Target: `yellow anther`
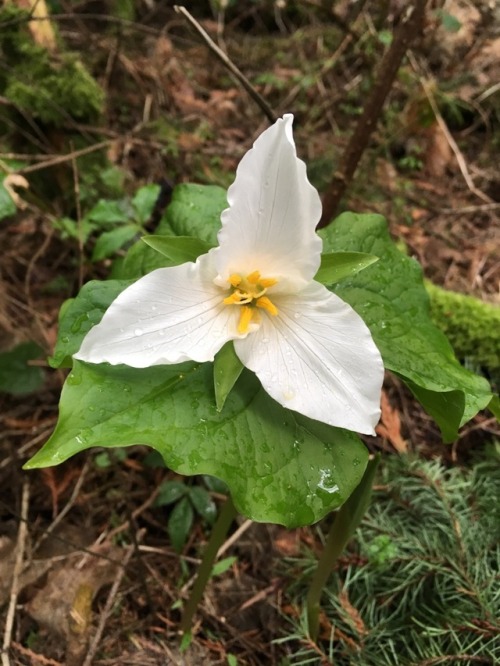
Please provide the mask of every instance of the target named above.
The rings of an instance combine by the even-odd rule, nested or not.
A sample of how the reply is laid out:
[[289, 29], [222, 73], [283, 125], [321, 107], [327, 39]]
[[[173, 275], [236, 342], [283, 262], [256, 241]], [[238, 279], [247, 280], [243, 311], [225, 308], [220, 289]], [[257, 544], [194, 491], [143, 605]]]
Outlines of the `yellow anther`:
[[223, 303], [227, 305], [238, 304], [240, 303], [242, 295], [240, 291], [235, 291], [229, 296], [223, 299]]
[[242, 306], [238, 326], [238, 333], [243, 334], [247, 333], [251, 321], [254, 313], [253, 309], [247, 305]]
[[261, 281], [260, 280], [260, 272], [258, 271], [253, 271], [253, 272], [248, 275], [247, 275], [246, 279], [249, 283], [254, 285]]
[[241, 283], [242, 279], [241, 275], [237, 274], [232, 274], [231, 276], [230, 274], [229, 280], [230, 284], [234, 287], [236, 287]]
[[266, 289], [277, 284], [278, 280], [277, 279], [269, 278], [261, 278], [263, 279], [259, 279], [259, 285], [264, 289]]
[[268, 297], [262, 296], [256, 300], [256, 306], [265, 310], [272, 315], [275, 316], [278, 314], [278, 309], [271, 301]]

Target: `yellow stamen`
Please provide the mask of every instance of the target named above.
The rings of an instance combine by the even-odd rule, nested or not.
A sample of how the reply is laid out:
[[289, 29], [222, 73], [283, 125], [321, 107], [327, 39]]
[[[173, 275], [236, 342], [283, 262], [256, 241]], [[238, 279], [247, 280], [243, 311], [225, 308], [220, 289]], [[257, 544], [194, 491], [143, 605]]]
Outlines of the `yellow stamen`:
[[246, 278], [249, 284], [256, 284], [261, 281], [260, 280], [260, 272], [258, 271], [253, 271], [253, 272], [248, 275], [247, 276]]
[[256, 300], [256, 306], [265, 310], [275, 317], [278, 313], [278, 309], [271, 301], [268, 297], [262, 296]]
[[238, 291], [235, 291], [229, 296], [223, 299], [223, 303], [227, 305], [238, 304], [240, 303], [242, 294]]
[[248, 332], [249, 325], [252, 319], [253, 313], [253, 309], [246, 305], [242, 306], [238, 326], [238, 333], [243, 334]]
[[261, 278], [263, 279], [259, 279], [259, 285], [264, 289], [266, 289], [277, 284], [278, 280], [277, 279], [269, 278]]
[[236, 287], [241, 283], [242, 279], [241, 275], [237, 274], [232, 274], [231, 276], [230, 274], [229, 280], [230, 284], [234, 287]]

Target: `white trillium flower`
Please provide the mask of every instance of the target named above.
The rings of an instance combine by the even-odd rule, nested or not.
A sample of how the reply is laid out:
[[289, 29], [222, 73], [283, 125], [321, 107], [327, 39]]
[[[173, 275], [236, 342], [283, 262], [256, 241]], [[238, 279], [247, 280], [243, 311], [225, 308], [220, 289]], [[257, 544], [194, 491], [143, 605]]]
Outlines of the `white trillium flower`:
[[256, 374], [267, 393], [281, 405], [318, 421], [371, 435], [380, 416], [380, 394], [383, 375], [382, 359], [365, 323], [350, 306], [313, 279], [319, 267], [322, 242], [314, 230], [321, 216], [321, 202], [317, 191], [308, 181], [304, 162], [297, 158], [292, 130], [293, 116], [288, 113], [261, 135], [239, 165], [234, 183], [228, 190], [229, 207], [221, 214], [222, 227], [218, 235], [219, 245], [193, 262], [155, 270], [124, 290], [109, 307], [100, 323], [90, 330], [75, 358], [92, 363], [123, 364], [138, 368], [188, 361], [207, 362], [229, 341], [233, 341], [236, 354], [244, 365]]

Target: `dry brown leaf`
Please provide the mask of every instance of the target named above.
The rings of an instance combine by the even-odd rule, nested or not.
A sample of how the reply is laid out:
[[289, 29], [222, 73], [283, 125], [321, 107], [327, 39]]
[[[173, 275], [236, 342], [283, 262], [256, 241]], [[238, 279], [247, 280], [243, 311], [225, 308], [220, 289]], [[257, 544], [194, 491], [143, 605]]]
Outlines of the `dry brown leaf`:
[[381, 398], [381, 409], [382, 413], [380, 422], [376, 429], [377, 434], [387, 439], [400, 454], [404, 454], [408, 452], [407, 442], [401, 437], [401, 422], [398, 411], [391, 406], [387, 397], [387, 394], [383, 390]]
[[300, 530], [288, 530], [282, 527], [277, 534], [274, 540], [274, 546], [279, 553], [284, 556], [296, 556], [299, 554], [300, 550], [301, 539]]
[[113, 582], [118, 570], [118, 563], [123, 555], [123, 550], [118, 547], [107, 545], [101, 545], [92, 549], [98, 555], [103, 555], [107, 558], [87, 556], [82, 566], [82, 553], [74, 553], [49, 574], [46, 583], [26, 606], [26, 610], [37, 623], [53, 634], [66, 640], [66, 660], [68, 666], [77, 666], [86, 654], [92, 618], [92, 601], [102, 587]]
[[29, 184], [27, 180], [22, 175], [18, 174], [8, 174], [3, 181], [3, 186], [7, 191], [17, 208], [22, 209], [26, 208], [26, 203], [24, 201], [16, 191], [13, 187], [18, 187], [26, 189], [29, 188]]
[[449, 143], [445, 135], [437, 122], [427, 129], [427, 144], [425, 154], [425, 167], [428, 174], [433, 177], [440, 178], [444, 175], [449, 164], [453, 157], [453, 153]]
[[339, 601], [343, 609], [349, 618], [354, 629], [359, 636], [364, 636], [369, 633], [363, 621], [359, 612], [351, 603], [349, 599], [347, 590], [344, 587], [339, 594]]

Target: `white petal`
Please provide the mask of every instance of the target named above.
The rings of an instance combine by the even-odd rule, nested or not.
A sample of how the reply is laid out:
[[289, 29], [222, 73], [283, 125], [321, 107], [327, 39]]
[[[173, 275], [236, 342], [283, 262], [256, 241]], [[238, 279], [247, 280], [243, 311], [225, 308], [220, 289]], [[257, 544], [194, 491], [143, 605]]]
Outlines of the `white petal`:
[[322, 242], [315, 232], [315, 228], [321, 216], [321, 203], [317, 190], [308, 182], [305, 163], [297, 158], [292, 131], [293, 115], [287, 114], [262, 134], [243, 158], [238, 167], [235, 181], [228, 190], [229, 208], [222, 213], [222, 228], [218, 235], [220, 247], [217, 263], [218, 272], [224, 280], [233, 273], [251, 273], [257, 269], [263, 277], [282, 278], [281, 282], [272, 291], [289, 290], [291, 286], [301, 288], [313, 278], [319, 267]]
[[313, 282], [299, 294], [273, 299], [280, 313], [276, 316], [263, 316], [260, 329], [244, 339], [235, 341], [235, 351], [244, 365], [256, 373], [266, 391], [283, 406], [328, 424], [367, 434], [374, 434], [374, 428], [380, 417], [380, 395], [383, 376], [383, 363], [379, 352], [366, 325], [351, 307], [318, 283]]
[[164, 364], [171, 364], [189, 360], [201, 362], [212, 360], [224, 343], [235, 337], [238, 313], [236, 308], [223, 305], [224, 292], [213, 284], [215, 272], [213, 261], [214, 252], [199, 257], [196, 263], [186, 263], [177, 267], [157, 269], [136, 282], [119, 295], [108, 309], [100, 323], [90, 330], [75, 358], [94, 363], [108, 362], [140, 368]]

